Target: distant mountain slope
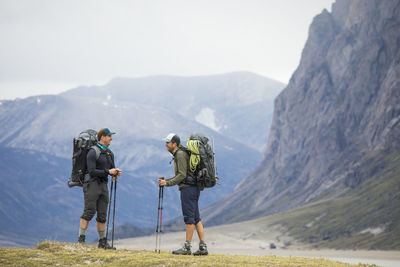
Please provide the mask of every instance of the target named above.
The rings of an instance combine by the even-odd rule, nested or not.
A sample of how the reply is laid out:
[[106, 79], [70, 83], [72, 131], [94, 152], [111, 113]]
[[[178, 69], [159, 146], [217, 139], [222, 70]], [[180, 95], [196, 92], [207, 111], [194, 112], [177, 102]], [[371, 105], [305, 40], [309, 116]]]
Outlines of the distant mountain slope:
[[[48, 236], [55, 239], [72, 241], [76, 239], [77, 221], [82, 210], [82, 194], [80, 188], [67, 189], [66, 183], [71, 171], [72, 139], [85, 129], [92, 128], [97, 130], [103, 127], [108, 127], [117, 132], [110, 148], [115, 152], [116, 164], [125, 171], [118, 185], [118, 211], [117, 224], [131, 223], [138, 227], [150, 227], [155, 226], [158, 190], [156, 179], [161, 176], [173, 177], [173, 168], [169, 163], [172, 157], [167, 151], [162, 140], [169, 132], [179, 133], [184, 144], [191, 132], [202, 132], [215, 139], [215, 147], [220, 184], [214, 188], [203, 192], [200, 204], [204, 207], [226, 196], [260, 161], [261, 153], [246, 144], [197, 122], [193, 112], [184, 114], [173, 108], [175, 104], [179, 107], [184, 106], [175, 97], [167, 101], [161, 97], [158, 102], [152, 99], [158, 86], [139, 92], [132, 91], [120, 97], [119, 90], [122, 86], [108, 87], [104, 95], [101, 86], [54, 96], [37, 96], [11, 101], [0, 101], [0, 123], [8, 126], [0, 128], [0, 151], [2, 158], [11, 155], [7, 164], [7, 172], [0, 173], [0, 181], [8, 185], [0, 188], [0, 195], [15, 196], [4, 208], [4, 215], [0, 220], [5, 229], [6, 236], [15, 238], [0, 238], [5, 243], [32, 234], [32, 238], [44, 238]], [[178, 188], [167, 188], [165, 195], [165, 220], [173, 219], [181, 214]], [[235, 74], [228, 75], [224, 78], [213, 77], [219, 82], [229, 79], [229, 88], [236, 92], [251, 92], [251, 86], [235, 89], [241, 86], [239, 73], [239, 79], [234, 78]], [[43, 188], [34, 186], [41, 180], [46, 181], [43, 185], [52, 198], [49, 206], [42, 197]], [[170, 78], [184, 81], [196, 88], [203, 88], [195, 83], [206, 83], [198, 76], [194, 84], [189, 78]], [[191, 107], [194, 111], [199, 106], [209, 104], [202, 102], [213, 98], [209, 95], [202, 98], [199, 97]], [[244, 118], [251, 107], [247, 106], [240, 110], [235, 108], [232, 103], [228, 112], [239, 112]], [[13, 210], [23, 210], [32, 203], [36, 204], [35, 208], [27, 208], [26, 212], [35, 211], [31, 214], [16, 213], [14, 217], [10, 215]], [[246, 83], [252, 84], [252, 78], [264, 80], [262, 77], [246, 73], [243, 78]], [[236, 102], [240, 101], [240, 94], [226, 94], [227, 103], [236, 96]], [[242, 120], [231, 121], [231, 127], [241, 128]], [[264, 95], [268, 91], [268, 87], [255, 87], [255, 91], [261, 91]], [[266, 98], [261, 101], [254, 98], [258, 105], [268, 105]], [[184, 91], [182, 99], [190, 98], [191, 91]], [[164, 81], [154, 83], [161, 87], [169, 80], [166, 76]], [[253, 122], [257, 123], [265, 117], [261, 113]], [[69, 222], [60, 223], [67, 213]], [[224, 102], [223, 93], [219, 92], [219, 101]], [[208, 92], [212, 91], [212, 82], [208, 82]], [[25, 218], [30, 218], [31, 223], [29, 227], [23, 227], [29, 221]], [[53, 220], [64, 227], [53, 226]], [[75, 200], [69, 204], [71, 192]], [[241, 133], [251, 131], [252, 126]], [[40, 219], [31, 219], [38, 214]], [[18, 176], [10, 180], [9, 175]], [[147, 78], [149, 84], [153, 79]], [[252, 125], [249, 119], [246, 124]], [[132, 82], [128, 79], [127, 86]], [[70, 210], [63, 211], [64, 207]]]
[[141, 78], [116, 78], [104, 86], [86, 87], [81, 87], [68, 91], [63, 95], [85, 97], [97, 97], [106, 102], [110, 100], [128, 101], [147, 106], [157, 106], [181, 115], [187, 118], [191, 118], [207, 126], [220, 133], [255, 149], [260, 150], [265, 146], [268, 136], [264, 134], [268, 131], [271, 123], [274, 99], [284, 87], [284, 84], [249, 72], [236, 72], [221, 75], [188, 77], [168, 76], [153, 76]]
[[47, 154], [28, 150], [0, 147], [0, 155], [1, 159], [0, 164], [1, 173], [0, 186], [1, 190], [0, 199], [0, 243], [2, 246], [31, 245], [40, 240], [70, 239], [71, 235], [76, 233], [76, 229], [72, 230], [79, 219], [82, 203], [83, 196], [81, 192], [74, 190], [66, 190], [64, 173], [67, 172], [70, 165], [70, 161]]
[[[348, 0], [339, 0], [332, 6], [332, 14], [325, 10], [313, 20], [309, 30], [309, 36], [302, 54], [300, 65], [293, 75], [289, 84], [275, 101], [275, 110], [268, 143], [262, 163], [242, 182], [230, 196], [207, 209], [205, 219], [210, 223], [219, 224], [245, 220], [289, 210], [325, 198], [336, 199], [358, 189], [370, 179], [382, 179], [387, 176], [378, 177], [360, 172], [359, 167], [369, 160], [400, 151], [400, 5], [400, 1]], [[398, 218], [389, 219], [388, 224], [398, 226]], [[369, 214], [365, 213], [365, 220], [369, 220]], [[383, 164], [375, 172], [387, 165]], [[378, 214], [378, 210], [370, 211]], [[376, 187], [369, 187], [372, 191]]]

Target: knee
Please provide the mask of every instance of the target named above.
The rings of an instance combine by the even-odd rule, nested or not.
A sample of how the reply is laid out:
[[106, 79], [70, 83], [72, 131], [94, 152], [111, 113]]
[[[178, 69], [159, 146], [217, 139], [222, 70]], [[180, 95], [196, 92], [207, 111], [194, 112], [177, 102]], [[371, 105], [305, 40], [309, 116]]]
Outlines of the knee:
[[184, 215], [184, 220], [185, 224], [191, 224], [195, 225], [196, 223], [195, 224], [195, 219], [193, 217], [185, 216]]
[[94, 216], [96, 211], [92, 209], [88, 209], [84, 211], [81, 217], [83, 219], [87, 221], [90, 221]]
[[96, 218], [96, 221], [100, 223], [106, 223], [106, 216], [105, 212], [103, 215], [103, 213], [99, 214], [99, 212]]

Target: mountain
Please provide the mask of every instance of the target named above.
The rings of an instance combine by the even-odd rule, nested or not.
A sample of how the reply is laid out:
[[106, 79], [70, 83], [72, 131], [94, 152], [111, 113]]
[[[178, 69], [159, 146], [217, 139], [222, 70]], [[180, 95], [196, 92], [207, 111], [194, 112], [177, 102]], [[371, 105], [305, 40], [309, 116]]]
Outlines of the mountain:
[[[191, 78], [173, 77], [154, 78], [116, 79], [104, 86], [74, 89], [66, 93], [53, 96], [37, 96], [9, 101], [0, 101], [0, 123], [7, 126], [0, 129], [0, 153], [2, 158], [8, 158], [4, 167], [7, 172], [0, 172], [0, 180], [3, 185], [0, 191], [5, 198], [2, 202], [0, 225], [4, 226], [0, 234], [3, 243], [25, 245], [41, 238], [70, 241], [75, 241], [76, 237], [77, 222], [82, 211], [82, 193], [80, 188], [67, 189], [66, 183], [71, 171], [72, 141], [80, 132], [89, 128], [96, 129], [108, 127], [117, 133], [114, 137], [110, 148], [114, 151], [117, 166], [125, 171], [118, 184], [117, 207], [117, 225], [133, 224], [133, 229], [154, 226], [156, 222], [158, 187], [156, 181], [159, 176], [173, 177], [173, 168], [169, 163], [173, 157], [167, 152], [162, 138], [170, 132], [178, 132], [184, 144], [191, 132], [202, 132], [215, 139], [215, 147], [220, 185], [202, 193], [200, 205], [204, 207], [226, 196], [261, 160], [261, 152], [245, 144], [249, 139], [240, 142], [197, 121], [195, 111], [202, 107], [213, 107], [211, 94], [214, 87], [221, 103], [228, 103], [223, 111], [214, 113], [209, 120], [222, 117], [229, 112], [252, 110], [252, 106], [267, 106], [272, 114], [272, 103], [268, 97], [249, 100], [248, 104], [235, 108], [233, 102], [240, 102], [242, 92], [252, 95], [253, 89], [263, 95], [275, 95], [267, 89], [271, 80], [249, 73], [238, 73], [209, 77], [196, 77], [194, 83]], [[173, 219], [181, 214], [178, 188], [166, 188], [165, 193], [164, 220]], [[189, 107], [186, 103], [191, 94], [199, 97], [190, 106], [190, 110], [186, 113], [179, 111], [182, 107]], [[239, 128], [243, 121], [231, 120], [228, 127]], [[268, 124], [268, 120], [260, 116], [252, 121], [257, 125], [261, 123]], [[243, 128], [241, 134], [250, 136], [255, 125], [248, 128]], [[91, 230], [91, 238], [95, 239], [95, 232]], [[175, 96], [178, 91], [182, 100]], [[222, 98], [225, 89], [226, 100]], [[208, 86], [206, 91], [201, 85]], [[158, 87], [164, 88], [157, 92]], [[172, 99], [168, 94], [175, 95]], [[29, 227], [25, 226], [29, 220]], [[204, 92], [208, 93], [202, 98]], [[250, 120], [245, 123], [251, 124]]]
[[281, 83], [250, 72], [234, 72], [221, 75], [188, 77], [166, 76], [155, 76], [140, 78], [115, 78], [106, 85], [98, 87], [80, 87], [62, 94], [68, 96], [91, 97], [96, 96], [106, 101], [111, 100], [126, 101], [148, 106], [155, 106], [170, 110], [173, 104], [173, 112], [196, 121], [224, 135], [255, 149], [262, 151], [268, 137], [265, 133], [269, 130], [272, 118], [273, 104], [274, 99], [285, 85]]
[[[378, 179], [387, 192], [381, 196], [385, 201], [376, 196], [372, 198], [374, 187], [369, 187], [372, 192], [364, 193], [366, 204], [372, 207], [370, 211], [361, 214], [357, 217], [344, 219], [340, 224], [336, 225], [337, 229], [347, 229], [350, 224], [359, 222], [351, 219], [362, 218], [368, 222], [361, 227], [382, 228], [389, 232], [400, 225], [399, 216], [386, 212], [374, 220], [369, 220], [370, 216], [374, 218], [384, 206], [393, 207], [392, 201], [399, 203], [398, 177], [393, 171], [391, 176], [385, 175], [390, 161], [389, 154], [396, 158], [400, 148], [400, 1], [353, 0], [338, 0], [333, 4], [331, 13], [325, 10], [314, 19], [309, 29], [309, 36], [302, 53], [301, 60], [288, 85], [275, 100], [275, 108], [268, 143], [261, 164], [237, 186], [235, 191], [228, 197], [207, 209], [205, 220], [212, 224], [241, 221], [286, 211], [313, 203], [343, 199], [371, 183], [370, 179]], [[351, 231], [341, 233], [331, 239], [353, 234], [359, 230], [355, 226]], [[384, 186], [392, 183], [397, 179], [397, 186]], [[324, 225], [315, 223], [316, 227], [324, 229]], [[323, 235], [317, 235], [316, 240], [323, 240]], [[376, 166], [369, 171], [364, 170], [369, 166]], [[336, 211], [340, 211], [338, 205]]]
[[1, 173], [0, 186], [1, 190], [0, 203], [0, 246], [26, 246], [31, 245], [40, 240], [51, 240], [68, 238], [71, 233], [76, 231], [73, 226], [79, 219], [83, 198], [82, 193], [76, 190], [66, 190], [64, 173], [68, 173], [70, 166], [70, 160], [57, 157], [44, 153], [20, 149], [0, 147], [0, 156], [2, 160], [0, 162]]

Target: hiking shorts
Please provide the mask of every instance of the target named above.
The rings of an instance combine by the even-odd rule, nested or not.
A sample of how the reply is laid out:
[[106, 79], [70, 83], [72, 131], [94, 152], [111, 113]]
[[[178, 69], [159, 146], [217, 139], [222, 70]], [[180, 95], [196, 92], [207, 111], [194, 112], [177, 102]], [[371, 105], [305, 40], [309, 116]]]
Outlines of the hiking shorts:
[[106, 223], [108, 200], [108, 190], [107, 183], [103, 182], [92, 181], [83, 185], [84, 199], [84, 210], [81, 218], [90, 221], [94, 216], [97, 211], [96, 221], [100, 223]]
[[198, 202], [200, 195], [200, 190], [196, 187], [198, 186], [189, 186], [191, 187], [186, 187], [181, 189], [180, 192], [182, 211], [184, 219], [185, 224], [196, 224], [201, 221], [198, 204]]

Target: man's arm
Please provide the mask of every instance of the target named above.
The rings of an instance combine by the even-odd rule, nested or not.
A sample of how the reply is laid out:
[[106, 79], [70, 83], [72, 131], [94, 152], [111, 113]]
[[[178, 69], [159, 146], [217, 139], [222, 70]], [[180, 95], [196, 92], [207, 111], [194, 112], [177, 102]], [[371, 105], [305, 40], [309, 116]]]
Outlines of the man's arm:
[[181, 183], [187, 176], [187, 170], [188, 162], [184, 154], [185, 153], [177, 153], [176, 157], [177, 157], [176, 163], [177, 165], [177, 171], [175, 176], [166, 180], [166, 186], [173, 186]]

